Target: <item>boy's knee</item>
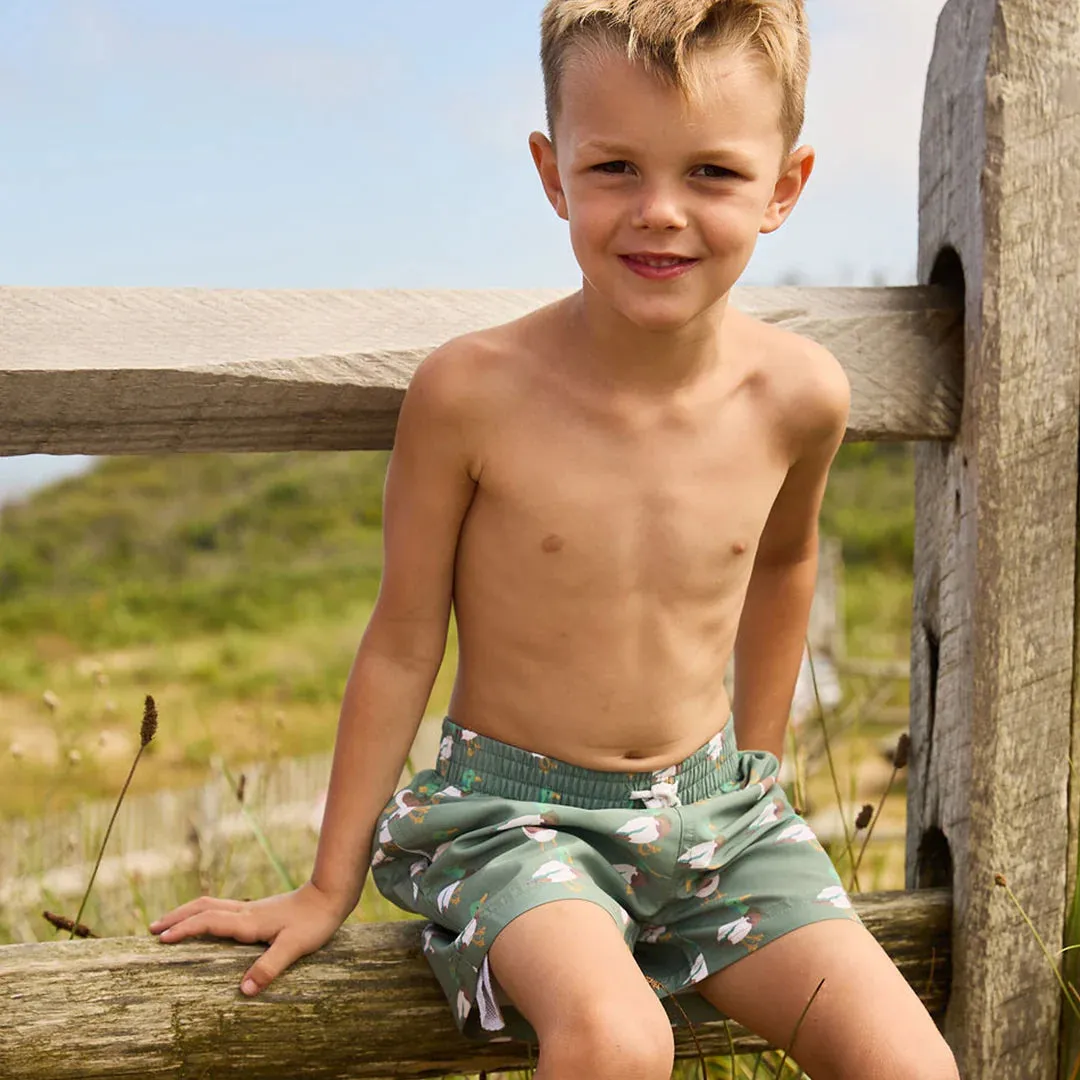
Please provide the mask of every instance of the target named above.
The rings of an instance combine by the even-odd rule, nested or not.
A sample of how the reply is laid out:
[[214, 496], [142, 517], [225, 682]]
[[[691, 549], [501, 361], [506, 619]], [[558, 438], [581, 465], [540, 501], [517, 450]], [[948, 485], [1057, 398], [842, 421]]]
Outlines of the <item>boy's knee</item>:
[[626, 1080], [629, 1076], [639, 1080], [669, 1080], [673, 1068], [674, 1046], [670, 1023], [662, 1005], [654, 999], [638, 1005], [596, 1002], [571, 1022], [542, 1040], [540, 1046], [540, 1060], [553, 1077], [589, 1077], [593, 1080]]

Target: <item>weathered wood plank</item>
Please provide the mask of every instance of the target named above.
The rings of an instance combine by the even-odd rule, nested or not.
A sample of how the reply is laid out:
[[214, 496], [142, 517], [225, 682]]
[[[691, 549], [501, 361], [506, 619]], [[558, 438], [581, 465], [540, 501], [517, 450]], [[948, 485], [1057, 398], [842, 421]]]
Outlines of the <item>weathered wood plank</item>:
[[1004, 874], [1052, 951], [1061, 947], [1067, 861], [1067, 795], [1073, 653], [1080, 342], [1076, 289], [1080, 273], [1080, 0], [950, 0], [942, 15], [927, 88], [921, 167], [921, 281], [966, 280], [965, 400], [956, 441], [918, 448], [916, 565], [912, 695], [913, 768], [909, 784], [909, 884], [953, 884], [955, 978], [945, 1027], [966, 1078], [1048, 1080], [1057, 1075], [1059, 992], [1035, 939], [993, 877]]
[[[384, 291], [320, 292], [135, 289], [53, 289], [0, 287], [0, 453], [125, 453], [315, 449], [379, 449], [391, 446], [399, 405], [415, 366], [436, 346], [453, 336], [516, 318], [564, 294], [553, 291]], [[946, 439], [956, 430], [961, 394], [955, 378], [961, 347], [960, 314], [945, 291], [916, 288], [888, 289], [746, 289], [736, 292], [736, 304], [755, 315], [822, 342], [838, 356], [852, 378], [854, 400], [849, 437], [861, 439]]]
[[[325, 1078], [420, 1077], [524, 1065], [529, 1049], [518, 1042], [478, 1047], [458, 1037], [444, 998], [419, 950], [420, 922], [402, 923], [344, 927], [324, 949], [300, 962], [259, 999], [245, 1000], [237, 991], [240, 976], [258, 950], [252, 947], [206, 941], [168, 947], [147, 939], [114, 939], [0, 947], [0, 1076], [34, 1080], [88, 1080], [107, 1077], [172, 1078]], [[941, 1014], [948, 991], [950, 898], [946, 890], [868, 895], [854, 898], [860, 915], [934, 1014]], [[725, 1053], [729, 1043], [722, 1023], [698, 1027], [700, 1041], [709, 1053]], [[737, 1049], [751, 1051], [763, 1045], [756, 1038], [734, 1028]], [[694, 1054], [693, 1042], [683, 1030], [678, 1043], [680, 1057]]]

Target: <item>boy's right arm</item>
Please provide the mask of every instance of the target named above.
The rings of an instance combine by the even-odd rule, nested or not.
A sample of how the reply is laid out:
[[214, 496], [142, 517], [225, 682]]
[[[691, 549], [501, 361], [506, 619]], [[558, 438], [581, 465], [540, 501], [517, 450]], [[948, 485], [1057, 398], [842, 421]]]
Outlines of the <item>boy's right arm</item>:
[[318, 949], [330, 938], [358, 902], [370, 858], [375, 821], [396, 787], [444, 654], [451, 602], [458, 535], [480, 474], [475, 403], [460, 345], [453, 343], [429, 357], [415, 374], [401, 408], [384, 497], [384, 566], [378, 599], [349, 675], [341, 709], [326, 806], [312, 878], [294, 892], [249, 902], [204, 897], [179, 907], [149, 926], [170, 944], [202, 933], [271, 945], [245, 974], [241, 986], [248, 995], [259, 992], [298, 958]]

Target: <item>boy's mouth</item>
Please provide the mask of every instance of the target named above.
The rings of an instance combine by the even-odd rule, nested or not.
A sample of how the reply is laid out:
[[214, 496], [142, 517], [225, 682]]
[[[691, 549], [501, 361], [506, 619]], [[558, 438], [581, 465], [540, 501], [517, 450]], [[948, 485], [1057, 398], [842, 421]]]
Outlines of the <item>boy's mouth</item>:
[[665, 280], [681, 276], [698, 264], [698, 259], [655, 253], [637, 253], [619, 256], [626, 267], [639, 276], [655, 280]]

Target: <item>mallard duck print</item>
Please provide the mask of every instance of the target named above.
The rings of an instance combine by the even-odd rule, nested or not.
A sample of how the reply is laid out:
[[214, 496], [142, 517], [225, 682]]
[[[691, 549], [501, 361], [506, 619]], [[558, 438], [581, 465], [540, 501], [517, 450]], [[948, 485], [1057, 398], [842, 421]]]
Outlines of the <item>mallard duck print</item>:
[[714, 857], [717, 851], [724, 843], [724, 837], [703, 842], [693, 846], [678, 857], [678, 862], [687, 865], [693, 869], [713, 869]]
[[557, 830], [554, 826], [558, 825], [558, 818], [553, 812], [535, 815], [525, 815], [514, 818], [498, 826], [496, 831], [507, 831], [514, 828], [521, 828], [525, 835], [536, 842], [542, 844], [556, 842], [558, 835]]
[[640, 854], [656, 854], [662, 849], [655, 843], [671, 831], [671, 820], [665, 815], [652, 815], [632, 818], [614, 832], [635, 844]]
[[823, 851], [822, 847], [809, 825], [800, 821], [786, 827], [777, 837], [775, 841], [776, 844], [806, 843], [818, 851]]
[[717, 939], [719, 943], [727, 942], [731, 944], [738, 944], [746, 940], [760, 920], [760, 913], [751, 911], [737, 919], [720, 926], [717, 931]]
[[557, 859], [544, 864], [533, 873], [532, 879], [546, 883], [568, 883], [576, 880], [579, 876], [576, 870], [571, 866]]
[[764, 808], [755, 820], [750, 824], [749, 829], [756, 830], [762, 828], [767, 825], [777, 822], [786, 809], [785, 801], [775, 796], [770, 802], [768, 806]]
[[648, 875], [643, 872], [640, 868], [629, 864], [613, 864], [612, 868], [621, 876], [628, 886], [628, 891], [640, 887], [645, 884], [648, 879]]
[[845, 909], [851, 909], [852, 905], [849, 897], [842, 885], [835, 885], [826, 888], [819, 893], [817, 899], [819, 902], [828, 903], [838, 908]]

